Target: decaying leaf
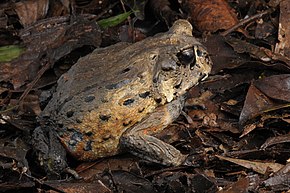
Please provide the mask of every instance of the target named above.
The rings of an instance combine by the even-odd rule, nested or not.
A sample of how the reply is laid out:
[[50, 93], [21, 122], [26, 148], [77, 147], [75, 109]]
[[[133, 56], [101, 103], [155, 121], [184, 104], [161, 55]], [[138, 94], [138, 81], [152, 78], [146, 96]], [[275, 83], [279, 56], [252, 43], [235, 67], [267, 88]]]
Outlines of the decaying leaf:
[[271, 187], [273, 189], [289, 189], [289, 183], [290, 185], [289, 178], [290, 180], [290, 175], [289, 173], [287, 174], [280, 175], [272, 177], [271, 177], [268, 179], [264, 181], [263, 180], [263, 184], [267, 187]]
[[267, 140], [261, 147], [261, 149], [265, 149], [269, 146], [282, 143], [289, 143], [290, 141], [290, 132], [289, 134], [277, 136], [267, 139]]
[[49, 0], [40, 0], [42, 1], [36, 0], [28, 0], [24, 1], [20, 1], [16, 3], [15, 4], [15, 11], [16, 11], [19, 18], [20, 18], [20, 22], [21, 22], [23, 26], [26, 26], [36, 22], [37, 20], [42, 19], [45, 17], [48, 11], [49, 5]]
[[203, 43], [206, 47], [211, 56], [211, 60], [212, 59], [214, 64], [212, 70], [211, 74], [215, 74], [219, 72], [224, 69], [231, 69], [239, 66], [248, 61], [249, 61], [249, 57], [237, 53], [226, 43], [226, 39], [223, 36], [219, 35], [212, 35], [205, 40], [207, 41]]
[[[93, 182], [86, 183], [88, 182], [66, 182], [64, 181], [60, 182], [52, 181], [45, 184], [48, 185], [55, 190], [58, 190], [58, 192], [75, 193], [75, 192], [82, 193], [94, 192], [99, 193], [113, 193], [113, 191], [109, 189], [110, 188], [105, 186], [101, 181], [97, 180], [96, 181], [92, 183]], [[55, 192], [57, 191], [52, 191]]]
[[137, 161], [136, 157], [125, 157], [127, 156], [115, 159], [114, 158], [107, 160], [109, 159], [105, 159], [97, 163], [93, 162], [86, 163], [82, 163], [82, 164], [78, 166], [76, 170], [81, 177], [86, 180], [91, 179], [93, 179], [96, 175], [100, 175], [105, 170], [121, 170], [130, 172], [131, 171], [138, 171], [137, 165]]
[[258, 116], [264, 113], [283, 108], [290, 106], [289, 101], [290, 103], [289, 92], [289, 83], [290, 75], [285, 74], [283, 75], [276, 75], [260, 79], [254, 82], [249, 88], [240, 117], [239, 121], [241, 125], [244, 125], [248, 120]]
[[173, 10], [172, 7], [175, 7], [171, 5], [171, 1], [167, 0], [150, 0], [149, 2], [150, 6], [154, 12], [156, 16], [160, 18], [162, 20], [166, 22], [168, 26], [172, 25], [174, 21], [175, 21], [181, 16], [175, 11], [177, 10]]
[[[21, 171], [24, 167], [28, 169], [29, 168], [28, 163], [26, 157], [27, 151], [28, 153], [29, 148], [26, 143], [22, 140], [18, 138], [13, 140], [8, 138], [4, 138], [0, 140], [0, 157], [5, 158], [12, 161], [16, 162], [15, 165], [17, 166], [15, 166], [17, 170]], [[0, 165], [0, 167], [3, 167], [1, 164]], [[11, 166], [13, 165], [12, 163]]]
[[227, 43], [228, 43], [233, 47], [236, 52], [241, 53], [249, 53], [251, 56], [252, 57], [260, 60], [265, 62], [269, 62], [273, 60], [275, 60], [283, 62], [290, 66], [290, 58], [284, 56], [279, 53], [277, 54], [268, 49], [264, 47], [260, 47], [242, 40], [236, 38], [230, 37], [226, 37]]
[[[289, 190], [289, 178], [290, 164], [285, 164], [289, 158], [290, 96], [290, 83], [289, 34], [289, 5], [284, 0], [256, 1], [245, 0], [241, 1], [213, 0], [215, 1], [187, 0], [174, 1], [170, 0], [125, 0], [121, 1], [95, 0], [55, 0], [39, 2], [35, 0], [18, 0], [14, 4], [7, 1], [0, 3], [0, 45], [20, 45], [26, 50], [13, 60], [2, 62], [0, 70], [0, 107], [4, 109], [0, 121], [0, 143], [4, 148], [0, 149], [0, 190], [18, 190], [28, 192], [36, 192], [38, 187], [67, 192], [191, 192], [222, 192], [226, 193], [241, 192], [262, 192], [266, 189], [275, 192]], [[46, 103], [50, 96], [54, 89], [50, 87], [55, 84], [55, 78], [68, 69], [59, 72], [57, 68], [63, 68], [63, 63], [69, 67], [79, 58], [99, 45], [102, 32], [102, 48], [120, 40], [136, 40], [136, 29], [147, 35], [164, 30], [165, 25], [157, 19], [165, 20], [169, 24], [179, 17], [187, 15], [196, 27], [193, 31], [194, 36], [200, 37], [202, 31], [212, 31], [211, 36], [205, 36], [201, 42], [207, 49], [214, 63], [210, 77], [189, 91], [184, 111], [177, 121], [155, 136], [163, 141], [175, 145], [183, 154], [189, 154], [190, 162], [200, 166], [192, 168], [187, 166], [165, 167], [143, 161], [139, 158], [126, 154], [105, 158], [87, 163], [81, 163], [69, 158], [69, 166], [76, 170], [83, 180], [70, 182], [64, 181], [53, 182], [48, 178], [37, 184], [41, 174], [34, 164], [39, 162], [33, 158], [33, 151], [23, 146], [11, 146], [10, 138], [14, 144], [18, 138], [23, 137], [22, 133], [30, 133], [36, 121], [33, 115], [41, 111], [37, 95], [42, 91], [42, 102]], [[28, 168], [34, 181], [28, 184], [22, 183], [26, 174], [20, 168]], [[129, 14], [131, 18], [129, 27], [117, 25], [128, 17]], [[49, 149], [41, 144], [43, 139], [32, 143], [35, 148]], [[240, 26], [244, 26], [248, 36], [244, 33], [232, 33]], [[95, 23], [101, 18], [100, 24], [108, 28], [101, 32]], [[146, 3], [146, 21], [140, 20], [145, 12], [143, 8]], [[8, 180], [9, 170], [17, 174]], [[216, 31], [230, 28], [223, 33]], [[44, 74], [38, 74], [52, 67]], [[222, 153], [228, 157], [216, 156]], [[124, 13], [124, 8], [132, 11]], [[25, 191], [28, 186], [33, 191]], [[121, 35], [123, 30], [128, 37]], [[26, 94], [20, 98], [24, 89]], [[237, 14], [243, 19], [238, 21]], [[8, 7], [15, 4], [19, 7]], [[228, 161], [217, 161], [217, 157], [222, 160]], [[49, 10], [44, 7], [49, 4]], [[16, 105], [19, 111], [14, 111]], [[51, 127], [45, 129], [51, 132]], [[42, 86], [35, 85], [35, 81]], [[110, 18], [111, 14], [117, 17]], [[63, 174], [62, 179], [68, 176]], [[14, 118], [15, 112], [19, 113]]]
[[197, 170], [197, 174], [192, 174], [185, 172], [178, 172], [174, 173], [170, 172], [171, 171], [161, 173], [159, 176], [155, 176], [154, 182], [158, 192], [162, 192], [162, 187], [166, 187], [167, 192], [217, 192], [216, 181], [215, 179], [210, 176], [205, 172]]
[[226, 41], [233, 47], [236, 52], [241, 53], [248, 53], [253, 57], [261, 60], [267, 62], [271, 61], [271, 57], [270, 57], [266, 54], [264, 49], [259, 47], [255, 45], [239, 39], [231, 37], [227, 37]]
[[219, 159], [228, 161], [253, 170], [261, 174], [265, 174], [268, 170], [269, 172], [269, 168], [274, 172], [276, 172], [280, 170], [284, 165], [278, 163], [270, 162], [265, 162], [251, 161], [240, 159], [231, 158], [218, 155], [215, 156], [219, 158]]
[[118, 184], [118, 190], [122, 192], [134, 192], [145, 193], [149, 192], [156, 193], [156, 191], [153, 186], [152, 182], [141, 176], [137, 175], [136, 174], [120, 170], [114, 170], [116, 171], [111, 171], [104, 174], [103, 173], [103, 177], [106, 179], [109, 179], [108, 182], [112, 183], [112, 180], [113, 182]]
[[289, 18], [290, 10], [290, 5], [289, 1], [281, 1], [280, 4], [280, 13], [278, 35], [279, 42], [280, 43], [276, 44], [275, 53], [285, 55], [283, 56], [290, 57], [290, 24], [289, 26], [290, 20], [290, 16]]
[[11, 62], [6, 62], [1, 64], [0, 75], [0, 81], [7, 81], [12, 83], [15, 89], [17, 89], [28, 81], [33, 80], [41, 66], [48, 63], [52, 65], [59, 59], [77, 48], [87, 45], [99, 46], [101, 40], [99, 28], [94, 21], [90, 21], [82, 17], [76, 18], [74, 22], [70, 21], [70, 17], [59, 17], [39, 21], [32, 26], [28, 28], [23, 29], [20, 34], [26, 48], [26, 50], [16, 59]]
[[279, 100], [285, 102], [290, 102], [290, 88], [289, 84], [290, 80], [290, 74], [283, 74], [279, 75], [275, 75], [256, 80], [254, 83], [255, 86], [269, 97], [273, 99]]
[[240, 115], [239, 122], [242, 126], [243, 125], [250, 119], [252, 119], [260, 115], [264, 112], [269, 111], [274, 109], [277, 105], [274, 101], [269, 98], [263, 93], [253, 85], [251, 85], [248, 90], [248, 91], [244, 104], [242, 111]]
[[248, 192], [249, 190], [250, 182], [250, 178], [248, 177], [243, 177], [238, 180], [238, 181], [228, 185], [228, 186], [223, 189], [224, 190], [219, 191], [219, 193], [227, 193], [244, 192]]
[[262, 19], [261, 19], [259, 20], [258, 20], [256, 29], [255, 30], [255, 37], [258, 39], [264, 39], [268, 37], [273, 34], [276, 30], [275, 26], [271, 23], [270, 22], [266, 22]]
[[184, 0], [182, 7], [188, 12], [189, 16], [189, 20], [201, 31], [207, 31], [214, 32], [218, 30], [224, 29], [228, 29], [238, 23], [238, 19], [237, 19], [235, 11], [228, 5], [227, 1], [223, 0]]

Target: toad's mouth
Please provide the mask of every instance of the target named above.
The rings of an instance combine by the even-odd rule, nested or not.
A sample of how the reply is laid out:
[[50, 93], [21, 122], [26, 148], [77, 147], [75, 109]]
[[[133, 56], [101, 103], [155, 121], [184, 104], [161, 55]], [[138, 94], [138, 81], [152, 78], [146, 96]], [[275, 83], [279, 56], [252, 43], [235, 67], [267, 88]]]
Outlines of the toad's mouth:
[[203, 73], [199, 79], [200, 82], [204, 81], [208, 78], [208, 74], [206, 73], [204, 73], [204, 75]]
[[[200, 73], [199, 76], [198, 81], [194, 81], [192, 80], [190, 84], [189, 81], [191, 81], [185, 78], [181, 78], [173, 87], [173, 88], [175, 91], [173, 95], [176, 97], [182, 96], [183, 95], [189, 90], [193, 87], [197, 85], [201, 82], [207, 79], [208, 77], [208, 73]], [[196, 83], [192, 84], [194, 82]]]

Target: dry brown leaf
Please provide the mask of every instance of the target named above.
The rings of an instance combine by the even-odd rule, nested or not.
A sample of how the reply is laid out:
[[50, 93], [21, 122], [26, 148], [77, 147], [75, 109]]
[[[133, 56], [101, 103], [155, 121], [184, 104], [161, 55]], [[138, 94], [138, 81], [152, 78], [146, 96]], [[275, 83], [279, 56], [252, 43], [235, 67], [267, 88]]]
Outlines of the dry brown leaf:
[[137, 164], [136, 164], [138, 160], [134, 157], [129, 157], [123, 156], [125, 157], [110, 158], [102, 160], [98, 162], [89, 162], [81, 163], [76, 169], [76, 170], [81, 177], [85, 180], [93, 179], [96, 175], [103, 173], [104, 170], [118, 170], [129, 171], [133, 170], [138, 171]]
[[39, 99], [38, 95], [30, 93], [31, 94], [28, 94], [21, 105], [20, 110], [21, 108], [21, 111], [25, 112], [30, 114], [30, 113], [35, 115], [39, 115], [41, 112], [42, 111], [40, 107]]
[[15, 10], [19, 18], [22, 25], [25, 26], [29, 25], [36, 22], [36, 21], [45, 17], [47, 13], [49, 6], [49, 0], [40, 0], [42, 1], [36, 0], [29, 0], [27, 1], [22, 1], [15, 3]]
[[245, 126], [244, 126], [242, 134], [240, 135], [240, 139], [241, 138], [248, 134], [252, 131], [256, 129], [258, 127], [262, 125], [264, 123], [258, 123], [260, 122], [256, 123], [252, 123]]
[[261, 149], [265, 149], [269, 146], [282, 143], [290, 142], [290, 132], [289, 134], [278, 136], [272, 137], [267, 139], [267, 140], [261, 147]]
[[257, 25], [255, 31], [255, 37], [258, 39], [264, 39], [268, 37], [274, 33], [275, 33], [276, 29], [272, 22], [268, 22], [263, 20], [264, 19], [260, 19], [257, 21]]
[[[267, 62], [271, 61], [272, 57], [267, 53], [272, 51], [265, 49], [267, 48], [260, 47], [242, 40], [232, 37], [226, 37], [226, 42], [231, 46], [232, 46], [237, 53], [248, 53], [253, 57], [261, 60]], [[266, 52], [267, 51], [269, 52]]]
[[280, 54], [286, 56], [286, 57], [290, 57], [290, 24], [289, 26], [290, 20], [290, 16], [289, 18], [290, 10], [290, 5], [289, 1], [281, 1], [280, 4], [280, 10], [279, 29], [278, 36], [279, 42], [276, 46], [275, 51], [276, 54]]
[[98, 47], [101, 41], [99, 28], [96, 23], [80, 16], [74, 19], [75, 21], [71, 23], [69, 15], [65, 17], [56, 17], [38, 21], [29, 27], [22, 30], [20, 34], [21, 38], [26, 49], [19, 57], [10, 62], [1, 63], [0, 76], [0, 81], [7, 81], [12, 83], [15, 89], [19, 88], [27, 82], [33, 80], [36, 76], [41, 66], [49, 63], [52, 67], [54, 63], [62, 57], [68, 54], [73, 50], [84, 45], [91, 45]]
[[220, 191], [218, 192], [221, 193], [229, 193], [244, 192], [248, 192], [248, 191], [250, 184], [250, 178], [248, 177], [243, 177], [241, 178], [237, 181], [231, 184], [230, 184], [226, 187]]
[[225, 0], [185, 0], [183, 5], [182, 6], [189, 14], [189, 19], [193, 25], [194, 24], [200, 31], [207, 31], [214, 32], [218, 30], [224, 29], [224, 30], [228, 29], [238, 23], [238, 20], [234, 11], [228, 4]]
[[239, 122], [242, 125], [244, 125], [248, 120], [253, 118], [256, 117], [261, 114], [265, 111], [274, 107], [275, 105], [276, 104], [263, 93], [253, 85], [252, 84], [248, 90], [248, 91], [244, 104], [244, 106], [240, 115]]
[[270, 98], [280, 100], [286, 102], [290, 102], [290, 93], [289, 86], [290, 78], [290, 74], [283, 74], [281, 75], [275, 75], [271, 76], [261, 79], [255, 81], [254, 84], [255, 86]]
[[167, 24], [168, 25], [172, 25], [174, 21], [178, 19], [179, 18], [179, 14], [170, 8], [172, 7], [172, 6], [169, 0], [152, 0], [148, 2], [150, 3], [149, 4], [152, 9], [156, 15], [157, 16], [162, 20], [164, 20]]
[[[286, 190], [288, 189], [287, 193], [288, 192], [289, 193], [289, 186], [290, 182], [289, 183], [290, 176], [290, 172], [282, 174], [276, 175], [275, 175], [271, 177], [266, 180], [263, 181], [263, 186], [264, 184], [267, 188], [271, 187], [271, 189], [276, 189], [281, 190], [285, 189]], [[279, 192], [281, 191], [277, 191], [275, 192]], [[285, 192], [287, 191], [282, 191]]]
[[251, 57], [259, 59], [264, 62], [269, 62], [273, 60], [284, 62], [289, 68], [290, 64], [290, 58], [288, 57], [286, 57], [280, 54], [277, 54], [268, 49], [264, 47], [260, 47], [242, 40], [232, 37], [228, 36], [226, 38], [227, 43], [234, 48], [235, 51], [239, 53], [248, 53], [252, 56]]
[[223, 69], [231, 69], [237, 67], [241, 65], [249, 60], [249, 57], [236, 53], [226, 42], [224, 37], [220, 35], [211, 35], [213, 36], [208, 37], [206, 41], [202, 44], [206, 46], [206, 47], [208, 51], [209, 52], [214, 64], [212, 70], [211, 74], [215, 74], [219, 72]]
[[[59, 182], [55, 182], [51, 181], [47, 183], [46, 184], [56, 189], [56, 190], [60, 190], [58, 192], [75, 193], [75, 192], [82, 193], [94, 192], [99, 193], [110, 193], [114, 192], [112, 191], [105, 185], [99, 180], [96, 180], [94, 183], [90, 182], [91, 183], [83, 182], [67, 182], [63, 181]], [[57, 191], [49, 191], [51, 192], [55, 192]]]
[[215, 156], [219, 158], [219, 159], [224, 160], [237, 164], [246, 168], [251, 169], [261, 174], [265, 174], [268, 170], [269, 167], [273, 172], [276, 172], [280, 170], [284, 165], [277, 163], [269, 162], [265, 162], [251, 161], [240, 159], [231, 158], [218, 155]]
[[249, 88], [239, 120], [240, 124], [243, 125], [250, 119], [252, 119], [264, 113], [283, 108], [289, 107], [290, 97], [289, 84], [290, 74], [285, 74], [283, 75], [275, 75], [271, 76], [261, 79], [255, 81]]

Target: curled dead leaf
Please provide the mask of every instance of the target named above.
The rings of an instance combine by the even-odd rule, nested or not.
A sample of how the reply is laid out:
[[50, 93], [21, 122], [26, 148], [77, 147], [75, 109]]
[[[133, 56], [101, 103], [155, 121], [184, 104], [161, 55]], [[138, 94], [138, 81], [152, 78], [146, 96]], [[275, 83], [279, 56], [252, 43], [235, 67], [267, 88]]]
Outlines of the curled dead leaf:
[[15, 3], [15, 10], [19, 18], [22, 25], [25, 26], [36, 22], [36, 21], [45, 17], [47, 13], [49, 6], [49, 1], [47, 0], [37, 1], [39, 0], [30, 0], [26, 1], [22, 1]]
[[275, 172], [279, 171], [284, 165], [277, 163], [273, 162], [269, 162], [253, 161], [246, 160], [240, 159], [238, 159], [216, 155], [219, 159], [224, 160], [237, 164], [246, 168], [251, 169], [261, 174], [265, 174], [268, 170], [268, 168]]
[[189, 20], [201, 31], [207, 31], [214, 32], [221, 29], [228, 29], [238, 23], [238, 20], [234, 11], [228, 4], [225, 0], [185, 0], [182, 6], [182, 8], [188, 12], [189, 16]]

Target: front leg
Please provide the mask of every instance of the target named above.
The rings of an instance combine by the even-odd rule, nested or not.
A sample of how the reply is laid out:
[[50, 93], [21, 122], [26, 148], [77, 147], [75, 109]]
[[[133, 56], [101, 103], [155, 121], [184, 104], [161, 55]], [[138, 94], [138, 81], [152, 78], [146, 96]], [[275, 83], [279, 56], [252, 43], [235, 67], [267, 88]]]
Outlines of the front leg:
[[71, 175], [76, 179], [80, 179], [80, 177], [77, 173], [77, 172], [72, 169], [68, 167], [66, 159], [66, 152], [64, 148], [61, 144], [57, 136], [56, 131], [55, 131], [51, 128], [47, 126], [42, 126], [44, 127], [38, 127], [33, 131], [31, 143], [34, 153], [36, 156], [37, 165], [44, 170], [47, 175], [48, 179], [56, 179], [61, 176], [59, 175], [62, 173], [66, 173]]
[[177, 166], [182, 164], [185, 160], [187, 156], [180, 153], [181, 152], [171, 145], [166, 143], [155, 137], [150, 135], [157, 133], [163, 129], [171, 123], [177, 119], [181, 112], [184, 104], [184, 97], [180, 97], [172, 102], [158, 108], [144, 119], [125, 132], [120, 139], [120, 143], [122, 147], [126, 150], [139, 157], [147, 160], [153, 162], [158, 163], [169, 166]]
[[46, 173], [50, 176], [59, 176], [62, 171], [65, 171], [63, 170], [69, 166], [67, 166], [66, 157], [66, 152], [65, 150], [59, 141], [59, 140], [55, 131], [47, 126], [42, 126], [44, 127], [38, 127], [33, 131], [31, 143], [33, 147], [34, 153], [37, 157], [37, 160], [40, 167], [45, 170]]

